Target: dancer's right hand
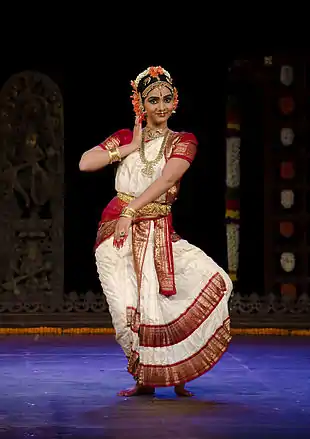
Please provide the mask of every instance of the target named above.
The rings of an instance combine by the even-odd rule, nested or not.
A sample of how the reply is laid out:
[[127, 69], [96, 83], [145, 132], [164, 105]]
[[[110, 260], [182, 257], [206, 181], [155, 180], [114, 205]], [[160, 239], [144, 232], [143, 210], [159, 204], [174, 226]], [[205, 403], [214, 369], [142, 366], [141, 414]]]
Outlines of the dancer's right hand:
[[131, 143], [134, 149], [134, 151], [139, 149], [141, 145], [142, 141], [142, 122], [139, 117], [136, 117], [135, 121], [135, 125], [133, 131], [133, 138]]

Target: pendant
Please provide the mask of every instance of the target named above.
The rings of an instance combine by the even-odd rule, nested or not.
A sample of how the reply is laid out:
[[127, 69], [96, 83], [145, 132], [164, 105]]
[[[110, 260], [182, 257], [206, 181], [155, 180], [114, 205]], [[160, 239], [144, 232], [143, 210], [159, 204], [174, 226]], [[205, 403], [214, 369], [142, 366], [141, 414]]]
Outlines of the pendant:
[[147, 163], [143, 169], [141, 171], [143, 174], [149, 177], [153, 177], [152, 176], [154, 172], [154, 168], [152, 164], [151, 163]]

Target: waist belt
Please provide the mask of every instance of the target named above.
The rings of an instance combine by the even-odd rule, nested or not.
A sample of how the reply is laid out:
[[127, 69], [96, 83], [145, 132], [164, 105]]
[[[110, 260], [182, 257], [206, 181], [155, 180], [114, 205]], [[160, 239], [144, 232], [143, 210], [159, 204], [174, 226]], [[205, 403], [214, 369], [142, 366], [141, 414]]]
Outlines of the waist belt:
[[[167, 204], [156, 202], [151, 202], [142, 208], [137, 211], [137, 215], [136, 218], [149, 218], [163, 216], [168, 216], [171, 212], [171, 204]], [[135, 197], [124, 193], [118, 192], [117, 197], [122, 201], [128, 204], [133, 200], [135, 199]]]

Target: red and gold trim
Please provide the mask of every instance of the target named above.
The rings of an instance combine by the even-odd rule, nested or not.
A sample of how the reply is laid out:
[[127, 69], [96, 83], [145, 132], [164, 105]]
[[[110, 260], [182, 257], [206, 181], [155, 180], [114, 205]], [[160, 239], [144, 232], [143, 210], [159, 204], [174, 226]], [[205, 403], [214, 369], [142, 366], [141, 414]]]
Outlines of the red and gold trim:
[[122, 129], [109, 136], [109, 137], [98, 145], [104, 150], [111, 150], [117, 147], [118, 147], [129, 144], [132, 140], [133, 135], [131, 130], [127, 129]]
[[229, 316], [210, 338], [204, 346], [200, 350], [184, 360], [172, 364], [164, 365], [160, 365], [142, 364], [140, 360], [138, 352], [133, 351], [128, 363], [128, 370], [138, 382], [144, 385], [158, 387], [162, 387], [175, 386], [192, 380], [197, 378], [215, 366], [227, 349], [231, 339], [230, 328], [230, 321]]
[[196, 138], [193, 134], [189, 133], [184, 133], [180, 138], [178, 142], [174, 145], [170, 158], [181, 158], [189, 162], [190, 163], [192, 163], [196, 155], [197, 151], [197, 145], [198, 143]]
[[225, 294], [226, 288], [225, 281], [219, 273], [216, 273], [209, 281], [191, 305], [176, 319], [169, 323], [161, 325], [154, 325], [140, 324], [139, 340], [139, 345], [145, 347], [158, 347], [171, 346], [181, 342], [191, 335], [211, 314], [223, 298]]
[[[79, 335], [115, 335], [115, 329], [112, 327], [54, 327], [39, 326], [35, 327], [10, 327], [0, 328], [0, 334], [5, 336], [10, 335], [58, 335], [60, 336], [65, 335], [70, 335], [74, 336]], [[305, 336], [310, 337], [310, 329], [296, 329], [274, 328], [262, 327], [264, 328], [253, 328], [249, 327], [247, 328], [231, 328], [230, 331], [232, 336]]]
[[138, 294], [138, 298], [140, 296], [142, 277], [143, 266], [148, 243], [150, 231], [150, 221], [140, 221], [132, 225], [132, 249], [134, 266], [137, 280]]
[[[155, 265], [160, 286], [160, 293], [166, 296], [170, 296], [176, 294], [172, 245], [172, 238], [176, 240], [176, 235], [173, 229], [172, 222], [172, 218], [169, 206], [158, 203], [150, 203], [137, 213], [132, 226], [132, 239], [133, 259], [137, 277], [138, 291], [140, 291], [142, 272], [146, 248], [148, 243], [150, 228], [150, 219], [154, 220], [154, 251]], [[95, 245], [95, 249], [105, 240], [114, 234], [116, 225], [122, 211], [128, 204], [124, 197], [116, 196], [103, 211], [101, 221], [99, 226]]]
[[171, 237], [172, 223], [172, 217], [170, 214], [169, 217], [162, 218], [155, 220], [154, 225], [154, 262], [160, 288], [162, 295], [169, 296], [176, 294], [176, 290], [174, 270], [174, 265], [172, 243]]

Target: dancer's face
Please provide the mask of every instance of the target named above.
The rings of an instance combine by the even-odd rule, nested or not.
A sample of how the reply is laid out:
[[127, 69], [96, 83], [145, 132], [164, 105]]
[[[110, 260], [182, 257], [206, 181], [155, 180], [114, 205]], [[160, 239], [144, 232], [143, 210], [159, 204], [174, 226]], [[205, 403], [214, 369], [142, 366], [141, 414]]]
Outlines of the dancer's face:
[[149, 93], [146, 97], [144, 103], [144, 107], [147, 114], [147, 120], [155, 125], [161, 125], [169, 119], [173, 110], [173, 95], [171, 91], [168, 87], [164, 86], [158, 86]]

